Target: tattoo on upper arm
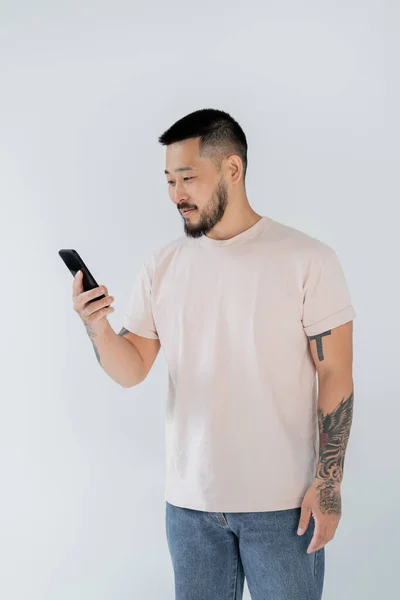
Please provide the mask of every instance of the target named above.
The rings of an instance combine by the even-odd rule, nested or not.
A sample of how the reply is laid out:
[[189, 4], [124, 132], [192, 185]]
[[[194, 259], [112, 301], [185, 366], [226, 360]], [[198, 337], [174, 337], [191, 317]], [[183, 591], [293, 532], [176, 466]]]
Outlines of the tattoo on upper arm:
[[320, 361], [324, 360], [323, 348], [322, 343], [322, 336], [326, 336], [331, 334], [331, 330], [327, 331], [317, 335], [311, 336], [309, 337], [309, 341], [314, 340], [316, 341], [316, 346], [317, 350], [318, 358]]
[[128, 333], [130, 333], [130, 331], [123, 327], [119, 333], [118, 334], [118, 335], [123, 336], [127, 334]]

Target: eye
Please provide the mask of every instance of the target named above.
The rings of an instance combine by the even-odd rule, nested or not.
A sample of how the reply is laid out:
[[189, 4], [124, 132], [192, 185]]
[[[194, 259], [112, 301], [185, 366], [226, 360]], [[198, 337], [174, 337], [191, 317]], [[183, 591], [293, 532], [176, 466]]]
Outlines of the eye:
[[[196, 178], [193, 176], [189, 176], [191, 177], [185, 177], [182, 179], [186, 180], [190, 180]], [[168, 185], [172, 185], [174, 182], [169, 180], [168, 182], [167, 180]]]

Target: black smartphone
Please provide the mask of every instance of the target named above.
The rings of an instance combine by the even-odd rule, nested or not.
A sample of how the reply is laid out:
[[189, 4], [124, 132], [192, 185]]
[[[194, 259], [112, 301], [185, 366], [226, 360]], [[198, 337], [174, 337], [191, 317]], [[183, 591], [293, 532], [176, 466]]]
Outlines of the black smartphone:
[[[99, 286], [82, 259], [76, 250], [72, 249], [60, 249], [58, 253], [74, 277], [79, 270], [82, 270], [83, 276], [82, 282], [84, 291], [88, 291], [95, 288]], [[89, 303], [93, 302], [106, 296], [103, 294], [89, 301]]]

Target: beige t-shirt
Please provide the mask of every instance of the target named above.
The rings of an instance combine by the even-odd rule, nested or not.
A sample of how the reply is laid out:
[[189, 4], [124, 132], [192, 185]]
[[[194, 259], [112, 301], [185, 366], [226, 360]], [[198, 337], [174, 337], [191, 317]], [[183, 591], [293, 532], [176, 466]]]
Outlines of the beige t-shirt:
[[123, 322], [125, 328], [143, 337], [159, 339], [167, 361], [169, 386], [166, 413], [166, 474], [165, 497], [170, 504], [204, 511], [241, 512], [280, 510], [299, 507], [309, 486], [315, 478], [318, 458], [317, 377], [307, 338], [351, 321], [355, 316], [345, 278], [335, 251], [324, 243], [298, 230], [267, 217], [262, 217], [255, 225], [228, 240], [181, 237], [156, 250], [144, 261], [134, 284]]

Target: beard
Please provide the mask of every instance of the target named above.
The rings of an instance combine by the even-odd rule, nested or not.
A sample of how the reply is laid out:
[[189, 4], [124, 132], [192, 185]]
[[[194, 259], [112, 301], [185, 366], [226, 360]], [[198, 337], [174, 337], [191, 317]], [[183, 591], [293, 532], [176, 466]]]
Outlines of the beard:
[[[187, 237], [198, 238], [209, 233], [222, 218], [225, 212], [228, 200], [228, 194], [227, 187], [224, 181], [222, 179], [218, 184], [213, 194], [211, 199], [204, 209], [198, 214], [200, 215], [197, 223], [190, 223], [188, 219], [184, 221], [184, 230]], [[185, 208], [185, 206], [181, 204], [181, 208]]]

